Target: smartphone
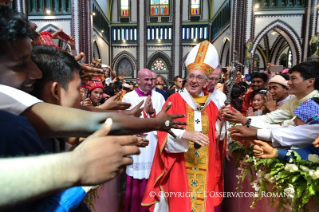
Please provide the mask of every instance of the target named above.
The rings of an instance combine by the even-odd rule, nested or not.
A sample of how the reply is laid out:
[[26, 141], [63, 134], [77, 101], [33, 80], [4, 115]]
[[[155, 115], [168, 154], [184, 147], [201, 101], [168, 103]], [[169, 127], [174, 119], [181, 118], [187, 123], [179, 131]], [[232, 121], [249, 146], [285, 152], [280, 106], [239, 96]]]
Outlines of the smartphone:
[[275, 72], [279, 72], [280, 74], [283, 70], [283, 66], [281, 65], [273, 65], [275, 66], [270, 66], [269, 70], [271, 70], [269, 71], [274, 73]]
[[85, 93], [85, 97], [88, 98], [89, 98], [89, 88], [86, 88]]
[[62, 31], [59, 33], [59, 36], [66, 41], [70, 40], [69, 35], [68, 35]]

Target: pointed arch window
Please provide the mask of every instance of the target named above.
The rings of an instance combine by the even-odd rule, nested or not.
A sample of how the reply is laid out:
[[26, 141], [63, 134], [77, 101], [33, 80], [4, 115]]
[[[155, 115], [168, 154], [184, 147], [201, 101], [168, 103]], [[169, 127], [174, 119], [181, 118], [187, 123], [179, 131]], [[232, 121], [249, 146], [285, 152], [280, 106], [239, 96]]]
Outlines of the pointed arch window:
[[150, 0], [150, 16], [169, 16], [170, 12], [170, 8], [169, 5], [170, 1], [168, 0]]
[[168, 69], [167, 70], [167, 65], [165, 61], [161, 58], [158, 58], [154, 60], [151, 65], [151, 70], [156, 72], [159, 71], [167, 71]]
[[118, 67], [116, 71], [117, 71], [117, 76], [122, 76], [124, 78], [133, 78], [133, 67], [131, 63], [128, 58], [124, 58], [119, 62]]
[[201, 15], [201, 9], [200, 11], [201, 6], [200, 8], [201, 4], [201, 0], [191, 0], [190, 9], [190, 15], [192, 16], [196, 16]]
[[129, 4], [129, 0], [120, 0], [120, 17], [129, 17], [130, 15], [130, 11], [129, 7], [130, 9]]

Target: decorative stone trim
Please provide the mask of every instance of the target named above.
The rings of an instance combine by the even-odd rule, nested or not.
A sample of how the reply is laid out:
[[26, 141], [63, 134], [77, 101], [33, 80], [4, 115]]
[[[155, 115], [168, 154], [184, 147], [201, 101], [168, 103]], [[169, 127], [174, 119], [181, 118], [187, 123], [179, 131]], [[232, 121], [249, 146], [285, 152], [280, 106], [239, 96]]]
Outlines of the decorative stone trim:
[[[101, 56], [98, 44], [97, 44], [96, 40], [94, 41], [93, 42], [93, 49], [95, 45], [95, 47], [96, 47], [98, 55], [98, 57], [95, 57], [101, 59]], [[92, 52], [93, 57], [97, 55], [94, 55], [94, 48]]]
[[[49, 24], [45, 26], [38, 30], [38, 32], [50, 31], [54, 31], [54, 32], [60, 29], [56, 26], [52, 24]], [[37, 22], [39, 22], [38, 20]]]
[[252, 52], [252, 56], [253, 56], [255, 51], [256, 51], [257, 46], [263, 37], [271, 30], [277, 27], [283, 30], [284, 34], [280, 34], [284, 37], [285, 37], [285, 35], [290, 39], [292, 44], [291, 49], [292, 47], [292, 52], [296, 55], [296, 59], [295, 64], [301, 62], [300, 59], [302, 58], [302, 54], [301, 43], [300, 39], [294, 29], [284, 22], [280, 20], [277, 20], [271, 23], [262, 30], [256, 37], [253, 42]]
[[[227, 64], [227, 61], [225, 60], [223, 61], [224, 55], [225, 57], [228, 53], [229, 55], [230, 47], [230, 42], [227, 38], [224, 42], [223, 46], [220, 53], [220, 65], [222, 65], [223, 66]], [[223, 62], [225, 62], [225, 64], [224, 64]]]

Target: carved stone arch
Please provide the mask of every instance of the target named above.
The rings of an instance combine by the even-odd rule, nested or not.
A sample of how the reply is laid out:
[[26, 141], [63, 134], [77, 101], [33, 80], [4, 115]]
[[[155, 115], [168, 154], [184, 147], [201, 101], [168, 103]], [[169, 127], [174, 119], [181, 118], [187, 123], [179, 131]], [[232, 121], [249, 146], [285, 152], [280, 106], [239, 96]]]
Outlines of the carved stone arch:
[[257, 48], [257, 46], [261, 40], [270, 30], [274, 30], [277, 32], [286, 39], [290, 47], [291, 47], [293, 58], [295, 58], [293, 62], [294, 65], [301, 62], [302, 54], [301, 42], [300, 39], [294, 29], [291, 27], [286, 23], [280, 20], [276, 20], [264, 28], [255, 38], [252, 49], [252, 55], [253, 55]]
[[181, 63], [182, 71], [182, 78], [185, 79], [187, 75], [187, 72], [185, 62], [189, 53], [187, 53], [182, 59], [182, 65]]
[[[289, 42], [283, 42], [282, 45], [281, 45], [277, 55], [276, 54], [275, 61], [278, 61], [278, 65], [279, 64], [281, 57], [282, 54], [283, 56], [282, 52], [283, 54], [284, 50], [288, 48], [289, 51], [290, 47], [288, 43]], [[288, 60], [288, 56], [285, 52], [284, 54], [287, 56], [287, 60]]]
[[112, 69], [117, 73], [118, 69], [118, 66], [120, 62], [124, 59], [128, 59], [128, 60], [131, 64], [133, 68], [133, 74], [135, 79], [137, 76], [137, 69], [136, 71], [137, 63], [136, 58], [130, 53], [127, 51], [123, 51], [117, 55], [113, 60], [113, 61], [111, 65]]
[[276, 64], [276, 56], [278, 55], [278, 51], [279, 51], [282, 45], [285, 41], [285, 40], [281, 35], [279, 36], [278, 36], [274, 43], [270, 53], [270, 62], [274, 64]]
[[267, 66], [267, 61], [268, 63], [267, 58], [267, 56], [265, 51], [260, 44], [259, 46], [258, 44], [257, 50], [259, 53], [261, 57], [259, 57], [260, 62], [261, 60], [262, 60], [264, 67], [261, 67], [260, 63], [259, 61], [259, 69], [262, 68], [266, 68]]
[[37, 31], [40, 32], [46, 31], [50, 32], [54, 32], [60, 29], [59, 28], [59, 27], [56, 26], [52, 24], [47, 24], [49, 25], [46, 25], [39, 30]]
[[96, 40], [94, 40], [93, 43], [93, 57], [100, 59], [101, 59], [101, 54], [100, 53], [99, 46]]
[[230, 43], [229, 39], [226, 38], [224, 41], [223, 47], [222, 47], [220, 55], [220, 65], [223, 67], [228, 65], [229, 63], [230, 62], [226, 60], [229, 59]]

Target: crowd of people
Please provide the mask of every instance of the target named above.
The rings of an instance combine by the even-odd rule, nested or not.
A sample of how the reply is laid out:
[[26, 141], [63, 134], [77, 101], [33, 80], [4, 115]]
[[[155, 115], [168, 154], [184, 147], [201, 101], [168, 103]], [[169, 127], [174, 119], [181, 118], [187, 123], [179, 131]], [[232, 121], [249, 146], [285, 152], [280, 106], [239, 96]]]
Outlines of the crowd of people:
[[[266, 158], [276, 158], [290, 162], [295, 159], [289, 149], [294, 147], [303, 159], [308, 160], [308, 154], [319, 154], [318, 124], [319, 120], [319, 62], [304, 62], [280, 73], [269, 73], [270, 63], [265, 72], [244, 75], [238, 70], [236, 79], [232, 79], [230, 67], [220, 67], [217, 49], [208, 41], [202, 41], [189, 52], [185, 62], [187, 75], [184, 79], [180, 76], [175, 77], [172, 85], [168, 85], [163, 77], [145, 68], [138, 71], [136, 81], [128, 81], [117, 75], [111, 67], [103, 64], [100, 58], [93, 58], [91, 64], [86, 64], [85, 55], [75, 51], [74, 38], [70, 37], [67, 44], [71, 46], [72, 52], [63, 51], [54, 44], [53, 38], [64, 39], [59, 36], [60, 30], [55, 33], [36, 33], [36, 25], [28, 20], [24, 15], [0, 4], [0, 125], [0, 150], [1, 190], [0, 211], [89, 211], [83, 200], [89, 190], [116, 177], [121, 173], [126, 172], [125, 211], [129, 212], [158, 211], [221, 211], [222, 196], [207, 196], [203, 191], [224, 192], [223, 161], [232, 157], [227, 151], [228, 133], [232, 139], [247, 145], [254, 145], [255, 157]], [[168, 192], [190, 193], [190, 195], [164, 195]], [[228, 95], [230, 104], [225, 106]], [[235, 127], [230, 127], [229, 123], [236, 123]], [[234, 82], [232, 89], [227, 86]]]

